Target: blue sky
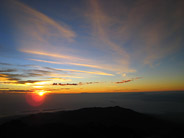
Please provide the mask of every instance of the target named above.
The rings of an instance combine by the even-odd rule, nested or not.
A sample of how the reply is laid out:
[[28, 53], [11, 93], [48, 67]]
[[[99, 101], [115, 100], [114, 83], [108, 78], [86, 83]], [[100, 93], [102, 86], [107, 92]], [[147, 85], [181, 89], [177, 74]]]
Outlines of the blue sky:
[[103, 0], [67, 0], [63, 1], [53, 0], [34, 0], [30, 1], [26, 0], [4, 0], [1, 5], [0, 12], [1, 19], [0, 24], [1, 31], [0, 32], [0, 59], [1, 63], [0, 66], [1, 72], [0, 80], [1, 91], [10, 90], [21, 90], [34, 89], [34, 86], [42, 86], [46, 89], [53, 89], [52, 83], [57, 82], [83, 84], [89, 84], [86, 82], [93, 82], [92, 85], [81, 85], [74, 88], [71, 86], [65, 86], [73, 91], [82, 92], [103, 92], [144, 91], [183, 90], [184, 72], [183, 53], [184, 49], [183, 44], [184, 29], [183, 25], [184, 21], [183, 17], [184, 13], [183, 9], [184, 3], [182, 0], [165, 0], [161, 1], [157, 0], [153, 1], [139, 0], [134, 1], [122, 0], [111, 0], [107, 1]]

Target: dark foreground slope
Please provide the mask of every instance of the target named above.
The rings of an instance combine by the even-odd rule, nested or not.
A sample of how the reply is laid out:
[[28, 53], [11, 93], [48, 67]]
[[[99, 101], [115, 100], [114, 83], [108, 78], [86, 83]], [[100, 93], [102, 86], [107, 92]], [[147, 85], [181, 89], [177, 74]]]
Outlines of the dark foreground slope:
[[69, 136], [76, 137], [78, 136], [83, 137], [99, 137], [110, 136], [114, 137], [137, 138], [158, 138], [162, 137], [167, 138], [175, 138], [184, 137], [182, 125], [178, 125], [167, 122], [153, 117], [149, 115], [139, 113], [131, 110], [118, 107], [109, 107], [105, 108], [87, 108], [71, 111], [63, 111], [52, 113], [43, 113], [26, 116], [15, 120], [10, 121], [0, 126], [0, 137], [40, 137], [48, 136], [53, 137], [71, 137]]

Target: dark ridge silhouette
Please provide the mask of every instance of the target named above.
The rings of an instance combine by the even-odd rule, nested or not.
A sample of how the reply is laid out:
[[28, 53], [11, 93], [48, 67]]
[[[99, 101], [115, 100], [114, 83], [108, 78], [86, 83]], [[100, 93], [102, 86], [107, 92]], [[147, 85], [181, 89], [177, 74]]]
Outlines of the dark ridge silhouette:
[[70, 111], [61, 111], [53, 113], [42, 113], [29, 115], [15, 119], [5, 123], [0, 126], [0, 137], [4, 138], [5, 137], [39, 137], [37, 136], [44, 137], [79, 137], [114, 137], [137, 138], [179, 138], [184, 137], [183, 132], [184, 128], [182, 124], [179, 125], [156, 118], [150, 115], [139, 113], [132, 110], [119, 107], [115, 106], [116, 107], [108, 107], [102, 108], [98, 107], [90, 108], [86, 108]]

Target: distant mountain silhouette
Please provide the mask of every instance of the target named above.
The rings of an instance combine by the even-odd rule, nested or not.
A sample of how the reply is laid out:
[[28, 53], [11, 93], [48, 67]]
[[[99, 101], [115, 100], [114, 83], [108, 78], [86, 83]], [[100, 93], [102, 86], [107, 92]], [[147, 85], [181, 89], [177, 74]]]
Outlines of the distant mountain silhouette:
[[110, 107], [102, 108], [98, 107], [90, 108], [85, 108], [77, 110], [69, 111], [61, 111], [53, 113], [42, 113], [25, 116], [18, 119], [12, 120], [1, 125], [0, 128], [0, 137], [4, 138], [5, 137], [47, 137], [79, 137], [87, 137], [85, 138], [94, 137], [109, 137], [141, 138], [175, 138], [184, 137], [183, 130], [183, 125], [179, 125], [175, 124], [156, 118], [152, 116], [136, 112], [132, 110], [123, 108], [117, 106], [115, 107]]

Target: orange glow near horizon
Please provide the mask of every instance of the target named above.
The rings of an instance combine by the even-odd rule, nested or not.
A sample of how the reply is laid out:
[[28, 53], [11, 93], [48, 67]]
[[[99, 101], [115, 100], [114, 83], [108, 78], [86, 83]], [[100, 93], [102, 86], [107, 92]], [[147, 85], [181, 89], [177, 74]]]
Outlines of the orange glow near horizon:
[[43, 104], [44, 103], [47, 91], [41, 90], [35, 90], [35, 92], [26, 94], [26, 100], [29, 105], [34, 106], [39, 106]]

